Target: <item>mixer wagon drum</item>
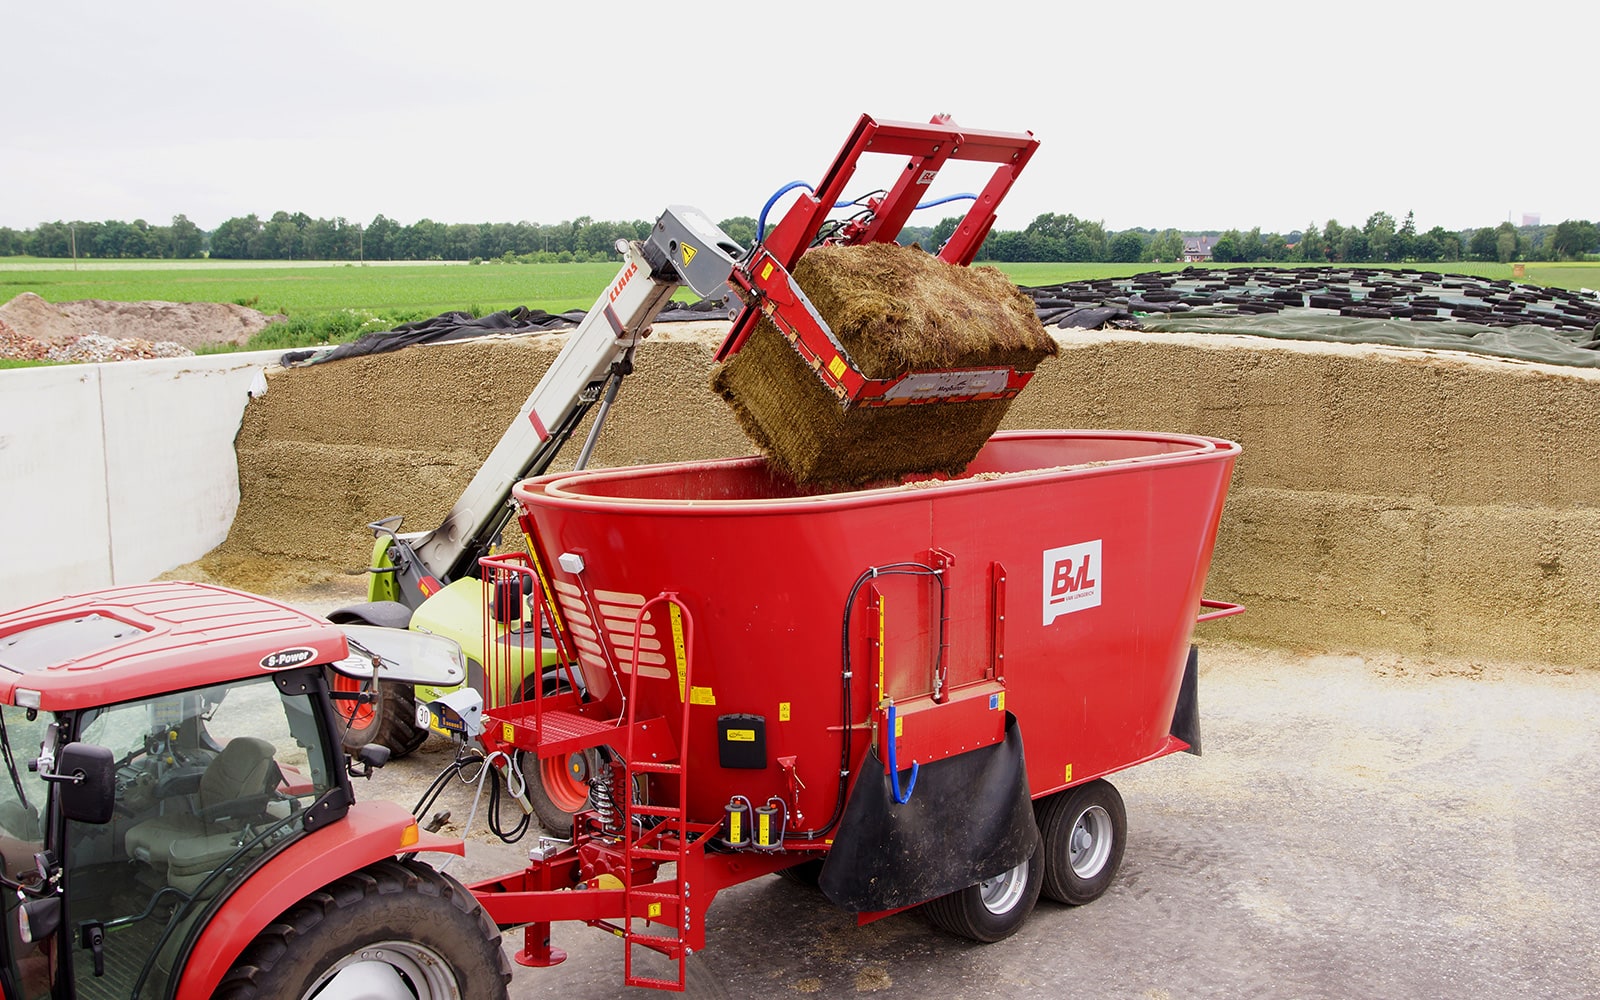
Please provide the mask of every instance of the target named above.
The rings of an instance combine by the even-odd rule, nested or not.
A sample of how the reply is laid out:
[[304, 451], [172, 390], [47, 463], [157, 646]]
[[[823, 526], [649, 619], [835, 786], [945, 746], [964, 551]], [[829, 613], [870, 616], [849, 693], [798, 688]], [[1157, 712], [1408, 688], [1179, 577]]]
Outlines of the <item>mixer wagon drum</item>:
[[837, 493], [796, 484], [755, 458], [552, 474], [516, 486], [542, 580], [598, 712], [624, 720], [659, 719], [670, 728], [684, 767], [682, 811], [690, 821], [717, 825], [743, 802], [747, 824], [764, 812], [773, 832], [751, 848], [824, 859], [819, 883], [833, 903], [868, 915], [980, 889], [998, 873], [1024, 868], [1022, 891], [1072, 902], [1099, 895], [1121, 858], [1121, 802], [1099, 778], [1189, 746], [1174, 723], [1182, 689], [1195, 683], [1189, 647], [1237, 445], [1206, 437], [1161, 433], [1051, 430], [997, 433], [963, 473]]

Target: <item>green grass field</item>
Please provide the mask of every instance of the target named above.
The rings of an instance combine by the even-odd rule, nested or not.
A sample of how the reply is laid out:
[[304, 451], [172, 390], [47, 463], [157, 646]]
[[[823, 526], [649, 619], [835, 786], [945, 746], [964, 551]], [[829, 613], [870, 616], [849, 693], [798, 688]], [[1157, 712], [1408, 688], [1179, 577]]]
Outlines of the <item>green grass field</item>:
[[[275, 325], [253, 339], [246, 349], [281, 349], [345, 341], [360, 335], [455, 310], [481, 315], [519, 305], [559, 313], [589, 308], [615, 275], [618, 266], [610, 263], [536, 264], [388, 263], [360, 265], [328, 263], [292, 264], [277, 262], [244, 265], [218, 261], [82, 261], [76, 269], [57, 260], [0, 257], [0, 303], [30, 291], [53, 303], [84, 299], [224, 302], [242, 304], [269, 314], [283, 313], [290, 322]], [[1051, 285], [1067, 281], [1127, 276], [1152, 270], [1176, 271], [1188, 265], [1032, 263], [998, 265], [1021, 286]], [[1576, 289], [1600, 287], [1600, 262], [1552, 264], [1530, 263], [1522, 280], [1532, 284]], [[1441, 271], [1493, 278], [1512, 278], [1511, 264], [1460, 262], [1436, 266]]]

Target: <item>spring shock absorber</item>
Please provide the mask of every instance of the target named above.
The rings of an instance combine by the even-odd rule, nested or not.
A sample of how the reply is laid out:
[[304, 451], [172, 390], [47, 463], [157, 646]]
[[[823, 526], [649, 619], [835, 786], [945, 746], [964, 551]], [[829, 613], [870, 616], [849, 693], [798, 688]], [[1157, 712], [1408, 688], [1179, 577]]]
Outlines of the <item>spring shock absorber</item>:
[[617, 833], [617, 814], [613, 792], [613, 780], [612, 769], [609, 762], [603, 762], [591, 775], [589, 784], [592, 806], [602, 831], [608, 833]]

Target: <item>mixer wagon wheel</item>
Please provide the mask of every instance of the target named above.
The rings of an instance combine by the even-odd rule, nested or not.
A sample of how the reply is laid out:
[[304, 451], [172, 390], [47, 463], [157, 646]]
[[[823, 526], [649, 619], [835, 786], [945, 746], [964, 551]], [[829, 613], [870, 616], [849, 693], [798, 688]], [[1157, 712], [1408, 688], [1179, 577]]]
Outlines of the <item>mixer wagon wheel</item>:
[[818, 889], [823, 861], [816, 859], [804, 861], [785, 869], [780, 869], [776, 874], [787, 881], [811, 889]]
[[539, 760], [519, 750], [518, 764], [527, 783], [527, 793], [537, 818], [547, 831], [562, 836], [570, 835], [574, 814], [592, 806], [588, 781], [601, 764], [597, 750], [589, 749]]
[[1053, 900], [1075, 906], [1091, 902], [1105, 892], [1120, 866], [1126, 840], [1126, 818], [1124, 804], [1117, 790], [1108, 781], [1098, 780], [1048, 797], [1036, 803], [1036, 818], [1043, 837], [1043, 894]]
[[[564, 755], [542, 759], [524, 751], [516, 751], [516, 763], [527, 784], [527, 794], [537, 819], [548, 832], [560, 836], [571, 834], [573, 815], [592, 806], [589, 788], [589, 778], [601, 765], [601, 757], [596, 749], [586, 749]], [[564, 681], [547, 677], [542, 684], [544, 696], [567, 692], [571, 687]], [[524, 686], [521, 699], [528, 702], [534, 698], [533, 680], [529, 679]]]
[[1021, 927], [1033, 909], [1040, 892], [1043, 867], [1042, 839], [1036, 839], [1035, 849], [1029, 859], [1014, 868], [961, 890], [922, 904], [922, 911], [934, 925], [950, 933], [983, 943], [992, 943], [1008, 937]]

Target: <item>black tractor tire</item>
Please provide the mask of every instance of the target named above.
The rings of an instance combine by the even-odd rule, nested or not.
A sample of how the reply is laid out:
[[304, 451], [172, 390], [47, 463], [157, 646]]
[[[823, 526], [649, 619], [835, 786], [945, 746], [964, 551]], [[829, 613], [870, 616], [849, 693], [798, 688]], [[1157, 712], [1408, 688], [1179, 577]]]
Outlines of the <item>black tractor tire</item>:
[[1042, 879], [1042, 840], [1036, 838], [1035, 848], [1029, 859], [1017, 867], [976, 884], [922, 904], [921, 910], [932, 924], [952, 934], [982, 943], [993, 943], [1008, 937], [1021, 927], [1033, 910], [1039, 896]]
[[1102, 779], [1054, 794], [1036, 803], [1036, 819], [1043, 838], [1043, 893], [1047, 898], [1071, 905], [1081, 905], [1093, 901], [1106, 891], [1120, 866], [1126, 842], [1126, 814], [1122, 798], [1113, 785]]
[[358, 963], [375, 962], [387, 968], [376, 970], [420, 1000], [457, 996], [467, 1000], [506, 1000], [512, 971], [502, 948], [500, 933], [466, 888], [449, 876], [418, 861], [385, 860], [344, 877], [300, 900], [260, 933], [225, 976], [213, 996], [219, 1000], [306, 1000], [319, 995], [331, 1000], [340, 994], [339, 984], [328, 981]]
[[[393, 682], [379, 681], [372, 701], [335, 700], [334, 705], [341, 727], [341, 740], [344, 751], [353, 756], [366, 744], [377, 743], [389, 748], [392, 760], [401, 758], [417, 749], [428, 738], [429, 732], [415, 725], [415, 701], [410, 685]], [[352, 693], [360, 689], [361, 682], [340, 675], [330, 669], [330, 685], [336, 691]]]

